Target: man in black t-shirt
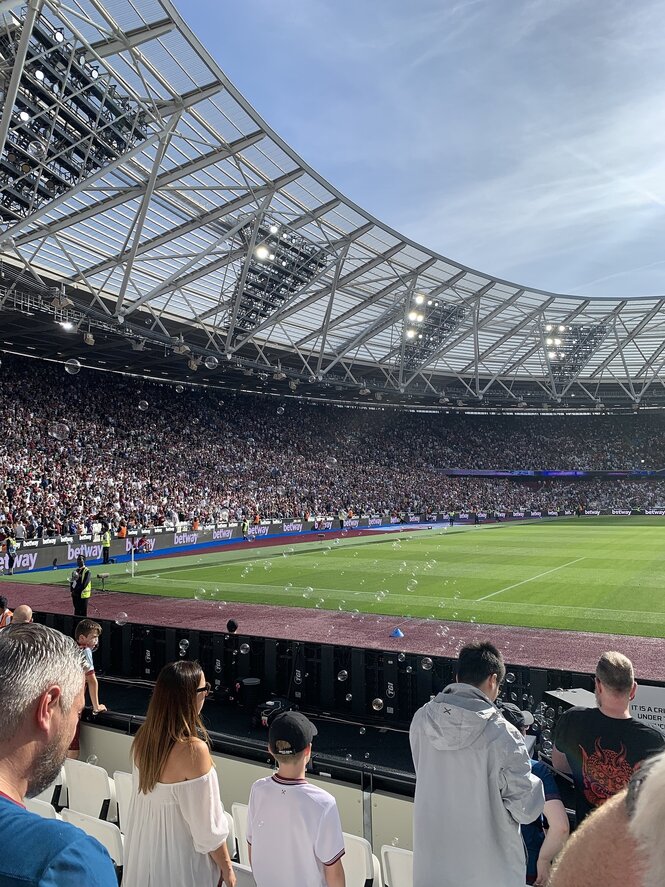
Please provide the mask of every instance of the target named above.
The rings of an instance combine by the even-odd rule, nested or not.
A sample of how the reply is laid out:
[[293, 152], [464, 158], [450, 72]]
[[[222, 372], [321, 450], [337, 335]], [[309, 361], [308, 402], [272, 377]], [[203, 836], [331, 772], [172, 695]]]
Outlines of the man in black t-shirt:
[[572, 707], [561, 716], [556, 727], [552, 761], [555, 768], [563, 772], [572, 774], [575, 786], [577, 820], [578, 825], [589, 812], [626, 787], [632, 774], [644, 759], [665, 748], [665, 737], [657, 730], [632, 718], [630, 714], [630, 702], [634, 698], [636, 687], [632, 663], [628, 658], [617, 652], [606, 652], [601, 657], [596, 668], [595, 689], [598, 708]]

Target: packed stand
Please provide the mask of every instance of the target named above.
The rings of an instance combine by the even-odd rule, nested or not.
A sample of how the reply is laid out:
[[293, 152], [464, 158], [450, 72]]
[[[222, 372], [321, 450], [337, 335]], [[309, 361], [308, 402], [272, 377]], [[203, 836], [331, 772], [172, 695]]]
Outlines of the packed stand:
[[188, 389], [88, 371], [72, 376], [39, 362], [4, 357], [2, 367], [5, 396], [0, 406], [0, 523], [13, 523], [16, 540], [65, 532], [90, 532], [94, 520], [117, 527], [235, 520], [243, 515], [285, 518], [352, 510], [355, 514], [461, 510], [524, 510], [619, 507], [650, 508], [665, 504], [665, 482], [649, 480], [532, 481], [445, 476], [442, 469], [659, 469], [663, 463], [662, 416], [515, 417], [421, 414], [391, 410], [366, 410], [248, 395]]

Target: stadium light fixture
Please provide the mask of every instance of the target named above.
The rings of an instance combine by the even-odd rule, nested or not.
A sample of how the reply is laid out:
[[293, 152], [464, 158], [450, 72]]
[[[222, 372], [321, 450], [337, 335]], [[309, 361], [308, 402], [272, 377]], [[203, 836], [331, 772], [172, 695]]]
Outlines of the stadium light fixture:
[[269, 230], [271, 234], [276, 234], [279, 230], [279, 226], [275, 224], [271, 224]]
[[565, 333], [566, 328], [564, 325], [559, 325], [559, 332], [563, 333], [564, 331]]
[[268, 248], [263, 245], [259, 245], [255, 250], [255, 254], [258, 259], [262, 261], [268, 258], [269, 254]]
[[422, 305], [425, 300], [423, 295], [418, 293], [415, 297], [415, 301], [414, 299], [416, 305]]
[[554, 343], [553, 339], [552, 338], [548, 338], [546, 339], [546, 343], [548, 346], [552, 346]]
[[560, 346], [561, 344], [561, 339], [559, 338], [555, 338], [554, 341], [554, 345], [556, 346]]
[[552, 351], [551, 350], [548, 354], [549, 359], [555, 359], [556, 357], [556, 352]]
[[545, 331], [549, 333], [550, 332], [552, 332], [552, 326], [551, 324], [547, 324], [545, 327]]
[[416, 331], [413, 329], [407, 329], [406, 334], [407, 339], [412, 339], [416, 336]]
[[415, 321], [417, 316], [417, 312], [415, 311], [410, 311], [408, 315], [408, 319], [413, 322], [414, 321]]

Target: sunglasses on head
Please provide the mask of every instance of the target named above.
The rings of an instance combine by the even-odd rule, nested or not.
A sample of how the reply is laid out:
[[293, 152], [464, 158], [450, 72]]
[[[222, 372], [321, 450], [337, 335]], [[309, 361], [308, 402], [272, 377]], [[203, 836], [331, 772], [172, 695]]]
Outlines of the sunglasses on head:
[[206, 696], [210, 695], [212, 688], [211, 684], [207, 681], [204, 686], [196, 689], [197, 694], [200, 693], [205, 693]]

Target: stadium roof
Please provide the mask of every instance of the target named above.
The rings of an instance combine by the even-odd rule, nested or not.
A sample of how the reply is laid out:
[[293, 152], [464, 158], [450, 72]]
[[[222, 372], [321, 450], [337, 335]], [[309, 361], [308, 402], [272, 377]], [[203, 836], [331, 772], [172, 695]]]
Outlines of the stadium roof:
[[[87, 363], [119, 368], [144, 345], [153, 361], [169, 363], [166, 375], [212, 382], [224, 373], [251, 372], [258, 386], [269, 378], [311, 395], [444, 405], [550, 406], [606, 403], [610, 406], [664, 405], [665, 298], [587, 299], [530, 289], [463, 266], [405, 238], [358, 207], [315, 172], [261, 119], [166, 0], [71, 0], [33, 0], [24, 8], [14, 0], [0, 0], [0, 58], [6, 73], [11, 70], [0, 125], [0, 224], [2, 325], [16, 351], [30, 348], [43, 356], [63, 355], [61, 334], [46, 338], [35, 316], [73, 323], [75, 332], [97, 336], [98, 346], [86, 352]], [[69, 342], [67, 356], [86, 349]]]

